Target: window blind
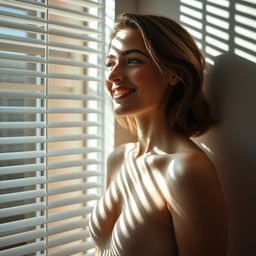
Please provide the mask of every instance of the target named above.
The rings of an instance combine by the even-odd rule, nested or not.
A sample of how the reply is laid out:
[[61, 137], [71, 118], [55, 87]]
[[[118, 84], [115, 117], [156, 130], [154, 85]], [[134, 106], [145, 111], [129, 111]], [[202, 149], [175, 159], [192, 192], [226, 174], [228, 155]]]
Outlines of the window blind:
[[0, 256], [11, 255], [91, 255], [93, 246], [90, 240], [87, 228], [89, 215], [101, 193], [105, 156], [114, 147], [111, 139], [113, 120], [109, 113], [103, 84], [104, 76], [104, 55], [108, 30], [110, 29], [114, 15], [112, 1], [94, 0], [0, 0], [0, 59], [0, 226]]

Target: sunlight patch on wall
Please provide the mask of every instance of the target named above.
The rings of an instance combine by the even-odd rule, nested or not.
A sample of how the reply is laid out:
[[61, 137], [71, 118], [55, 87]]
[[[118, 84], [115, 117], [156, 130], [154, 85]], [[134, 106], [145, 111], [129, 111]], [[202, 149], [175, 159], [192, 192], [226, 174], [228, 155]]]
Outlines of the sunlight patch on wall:
[[256, 0], [217, 0], [205, 0], [207, 1], [199, 0], [194, 1], [184, 0], [180, 0], [180, 22], [192, 35], [195, 39], [197, 44], [205, 55], [206, 62], [211, 65], [215, 63], [215, 58], [224, 53], [232, 53], [253, 62], [256, 62]]
[[235, 23], [234, 29], [235, 31], [234, 41], [235, 45], [234, 49], [234, 53], [239, 56], [249, 60], [256, 63], [256, 18], [256, 0], [252, 1], [243, 1], [243, 3], [235, 3], [235, 9], [236, 13], [234, 17]]

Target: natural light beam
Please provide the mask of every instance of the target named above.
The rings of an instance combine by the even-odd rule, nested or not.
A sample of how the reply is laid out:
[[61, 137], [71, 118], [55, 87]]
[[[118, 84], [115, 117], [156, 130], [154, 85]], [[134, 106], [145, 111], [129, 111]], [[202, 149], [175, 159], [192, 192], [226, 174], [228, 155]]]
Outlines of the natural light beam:
[[209, 57], [205, 57], [206, 64], [207, 63], [211, 65], [214, 65], [215, 62], [211, 59]]
[[199, 9], [202, 9], [203, 5], [204, 4], [200, 1], [192, 0], [180, 0], [180, 2], [191, 6], [192, 7]]
[[256, 44], [245, 40], [241, 38], [237, 37], [235, 37], [235, 43], [243, 48], [246, 48], [250, 50], [251, 51], [252, 51], [256, 52]]
[[228, 33], [215, 28], [211, 26], [207, 25], [206, 28], [206, 32], [208, 32], [208, 33], [220, 38], [225, 40], [229, 40], [229, 35]]
[[202, 33], [199, 32], [191, 28], [184, 25], [182, 26], [185, 27], [190, 34], [194, 37], [200, 40], [202, 39]]
[[227, 51], [229, 50], [229, 45], [213, 38], [209, 36], [206, 36], [205, 39], [206, 42], [222, 50]]
[[256, 8], [254, 8], [241, 4], [235, 4], [235, 9], [240, 12], [242, 12], [246, 14], [252, 15], [252, 16], [256, 17]]
[[255, 20], [239, 15], [235, 15], [235, 20], [236, 22], [252, 27], [255, 31]]
[[244, 51], [237, 48], [235, 48], [235, 54], [246, 59], [251, 61], [255, 63], [256, 63], [256, 58], [255, 56]]
[[256, 32], [253, 31], [239, 26], [235, 26], [235, 31], [236, 33], [248, 38], [253, 39], [251, 40], [256, 40]]
[[214, 0], [207, 0], [207, 2], [210, 2], [216, 5], [217, 5], [228, 8], [230, 6], [230, 2], [226, 0], [216, 0], [218, 1]]
[[181, 22], [188, 24], [190, 26], [192, 26], [198, 29], [202, 29], [203, 27], [202, 23], [186, 16], [182, 15], [180, 17]]
[[222, 50], [227, 51], [229, 50], [229, 45], [213, 38], [209, 36], [206, 36], [205, 41], [206, 39], [206, 42], [216, 47], [217, 47]]
[[215, 57], [221, 54], [222, 54], [222, 52], [215, 49], [209, 46], [206, 46], [206, 50], [205, 48], [206, 52], [207, 53], [211, 55], [211, 56]]
[[251, 4], [256, 4], [256, 1], [254, 0], [241, 0], [244, 2], [253, 3]]
[[224, 29], [228, 30], [230, 26], [228, 22], [214, 17], [210, 15], [206, 15], [206, 20], [207, 22], [219, 27]]
[[220, 8], [215, 7], [210, 5], [206, 5], [206, 11], [215, 15], [225, 18], [229, 18], [230, 15], [229, 12]]
[[198, 19], [202, 19], [203, 17], [202, 13], [200, 12], [189, 8], [181, 5], [180, 8], [180, 12], [188, 15]]

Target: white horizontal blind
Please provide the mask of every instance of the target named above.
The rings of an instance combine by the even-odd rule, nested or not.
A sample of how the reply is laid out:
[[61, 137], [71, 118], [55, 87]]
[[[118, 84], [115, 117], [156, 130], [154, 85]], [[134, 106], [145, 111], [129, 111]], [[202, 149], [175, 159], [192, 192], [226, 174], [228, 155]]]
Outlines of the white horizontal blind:
[[[106, 147], [105, 94], [103, 85], [104, 75], [103, 67], [105, 46], [106, 18], [106, 10], [105, 1], [97, 0], [0, 0], [0, 59], [0, 216], [0, 255], [52, 255], [91, 255], [93, 246], [90, 241], [87, 228], [89, 215], [101, 192], [102, 178]], [[113, 13], [109, 12], [107, 17], [111, 20]], [[112, 147], [109, 137], [107, 143]], [[106, 127], [112, 127], [109, 122]]]
[[212, 66], [216, 57], [222, 54], [231, 53], [239, 56], [255, 63], [256, 63], [256, 0], [180, 0], [180, 21], [195, 38], [199, 46], [205, 54], [206, 60]]

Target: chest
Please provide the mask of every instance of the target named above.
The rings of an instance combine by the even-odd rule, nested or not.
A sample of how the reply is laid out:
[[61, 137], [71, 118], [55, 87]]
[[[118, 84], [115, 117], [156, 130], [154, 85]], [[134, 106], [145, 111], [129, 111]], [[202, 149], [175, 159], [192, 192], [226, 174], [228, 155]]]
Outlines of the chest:
[[[166, 238], [166, 234], [171, 231], [172, 222], [170, 214], [167, 208], [165, 200], [157, 178], [160, 174], [143, 164], [139, 165], [129, 164], [124, 164], [120, 169], [107, 190], [92, 213], [90, 221], [90, 231], [93, 239], [99, 248], [115, 248], [118, 252], [123, 251], [129, 252], [130, 248], [136, 248], [144, 240], [145, 244], [154, 233]], [[146, 234], [152, 234], [149, 236]]]

